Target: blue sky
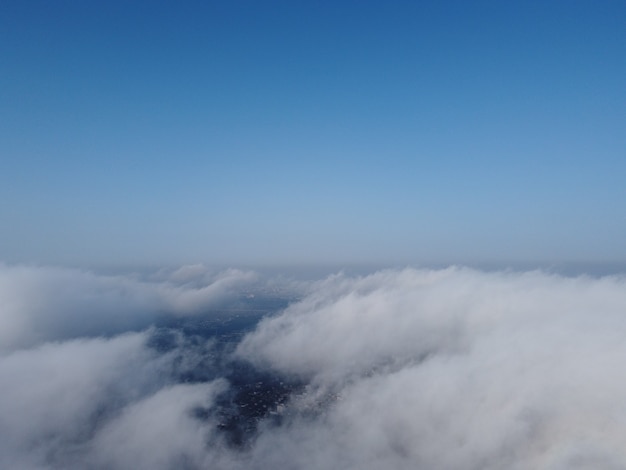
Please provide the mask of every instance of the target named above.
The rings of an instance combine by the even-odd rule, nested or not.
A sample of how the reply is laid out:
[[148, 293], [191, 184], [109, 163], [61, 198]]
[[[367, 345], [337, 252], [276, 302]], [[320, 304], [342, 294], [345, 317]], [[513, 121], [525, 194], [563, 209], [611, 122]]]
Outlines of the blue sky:
[[234, 265], [496, 263], [626, 262], [626, 4], [620, 1], [488, 2], [244, 1], [222, 2], [24, 1], [3, 2], [0, 8], [0, 259], [7, 262], [107, 266], [173, 264], [198, 262]]

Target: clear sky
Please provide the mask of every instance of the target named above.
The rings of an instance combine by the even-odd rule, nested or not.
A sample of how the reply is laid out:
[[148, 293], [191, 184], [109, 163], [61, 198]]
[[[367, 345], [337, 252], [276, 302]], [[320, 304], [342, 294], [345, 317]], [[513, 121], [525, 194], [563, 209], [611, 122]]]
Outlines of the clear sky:
[[92, 266], [190, 263], [197, 262], [239, 265], [377, 263], [389, 264], [542, 262], [626, 262], [626, 3], [622, 1], [283, 1], [166, 2], [162, 1], [14, 1], [0, 3], [0, 260], [12, 263], [48, 263]]

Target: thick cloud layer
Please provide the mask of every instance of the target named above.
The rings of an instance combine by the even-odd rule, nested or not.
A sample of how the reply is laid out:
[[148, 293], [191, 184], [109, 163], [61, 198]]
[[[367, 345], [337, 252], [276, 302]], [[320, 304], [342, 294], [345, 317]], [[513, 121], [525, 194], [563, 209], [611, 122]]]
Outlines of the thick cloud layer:
[[0, 264], [0, 353], [17, 348], [36, 345], [49, 340], [60, 340], [77, 337], [106, 335], [144, 328], [154, 321], [155, 316], [161, 313], [186, 315], [200, 312], [205, 309], [218, 306], [232, 298], [235, 289], [255, 279], [254, 273], [231, 270], [212, 274], [200, 265], [184, 267], [174, 271], [161, 270], [149, 279], [142, 279], [135, 275], [104, 276], [81, 270], [49, 267], [9, 266]]
[[100, 468], [176, 468], [172, 459], [180, 454], [204, 452], [199, 423], [187, 412], [195, 407], [212, 405], [212, 396], [225, 386], [221, 380], [192, 385], [176, 384], [172, 382], [172, 370], [180, 356], [174, 352], [160, 356], [146, 347], [147, 333], [133, 333], [110, 339], [73, 340], [62, 343], [49, 343], [34, 349], [17, 351], [0, 359], [0, 468]]
[[[62, 306], [89, 307], [88, 299], [101, 285], [116, 286], [103, 297], [116, 300], [92, 307], [105, 319], [108, 309], [120, 308], [127, 315], [148, 314], [166, 304], [174, 311], [190, 312], [206, 301], [177, 304], [189, 292], [197, 293], [210, 283], [198, 277], [197, 268], [159, 274], [148, 281], [111, 279], [89, 274], [71, 291], [59, 289], [76, 271], [29, 268], [22, 272], [3, 269], [1, 324], [14, 326], [24, 311], [27, 320], [0, 339], [19, 337], [20, 350], [4, 344], [0, 364], [0, 468], [50, 469], [63, 468], [216, 468], [381, 469], [626, 469], [626, 405], [626, 378], [622, 372], [626, 359], [626, 279], [619, 277], [564, 277], [538, 272], [482, 272], [466, 269], [384, 271], [358, 278], [339, 275], [311, 284], [308, 295], [276, 315], [265, 319], [239, 343], [233, 355], [210, 338], [187, 337], [173, 330], [167, 348], [155, 348], [156, 329], [103, 338], [76, 338], [82, 330], [54, 329], [61, 318], [77, 322], [78, 314], [62, 317]], [[232, 398], [238, 385], [231, 365], [243, 362], [300, 386], [255, 418], [257, 423], [244, 443], [233, 445], [224, 430], [230, 426], [223, 403], [238, 403], [242, 410], [252, 404]], [[55, 299], [51, 292], [62, 292], [62, 303], [49, 300], [50, 310], [32, 299]], [[241, 282], [241, 273], [233, 273], [228, 282]], [[246, 396], [254, 397], [259, 389], [251, 387]], [[38, 322], [36, 334], [26, 334]], [[188, 374], [201, 367], [203, 374]]]
[[[536, 272], [486, 274], [461, 268], [438, 271], [389, 271], [358, 279], [332, 278], [321, 284], [317, 291], [276, 318], [267, 320], [239, 346], [240, 354], [269, 368], [303, 376], [311, 382], [310, 393], [338, 397], [322, 417], [311, 422], [299, 419], [288, 432], [280, 432], [280, 447], [291, 449], [295, 456], [310, 454], [315, 447], [327, 450], [315, 462], [300, 462], [303, 468], [333, 468], [338, 461], [348, 468], [484, 469], [489, 468], [626, 468], [623, 444], [626, 440], [626, 378], [621, 372], [626, 359], [626, 284], [623, 279], [569, 279]], [[259, 448], [270, 456], [276, 435], [263, 436]]]

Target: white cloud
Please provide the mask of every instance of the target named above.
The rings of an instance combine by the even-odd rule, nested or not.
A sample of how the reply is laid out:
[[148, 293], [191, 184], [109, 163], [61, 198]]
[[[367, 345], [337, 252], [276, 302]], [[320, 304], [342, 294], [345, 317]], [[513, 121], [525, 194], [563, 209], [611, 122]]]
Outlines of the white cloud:
[[[300, 461], [298, 468], [322, 468], [340, 461], [342, 468], [420, 468], [437, 469], [542, 468], [626, 468], [622, 442], [626, 442], [626, 408], [622, 405], [626, 390], [626, 380], [620, 370], [626, 359], [626, 282], [618, 278], [565, 278], [539, 273], [484, 273], [463, 269], [435, 271], [386, 271], [362, 278], [332, 277], [301, 303], [291, 306], [279, 317], [266, 320], [239, 346], [239, 354], [263, 366], [311, 379], [310, 395], [340, 397], [318, 419], [296, 418], [288, 431], [263, 434], [255, 451], [274, 462], [298, 461], [316, 449], [325, 449], [310, 461]], [[275, 448], [291, 449], [287, 455], [271, 454]]]
[[145, 334], [129, 334], [109, 340], [97, 339], [69, 341], [61, 344], [47, 344], [34, 349], [14, 352], [0, 359], [0, 433], [3, 437], [0, 443], [0, 468], [19, 468], [24, 465], [23, 459], [43, 462], [63, 458], [70, 448], [81, 445], [93, 431], [96, 421], [125, 403], [158, 389], [162, 384], [159, 376], [164, 370], [164, 362], [144, 348]]
[[122, 335], [111, 339], [82, 339], [47, 344], [33, 349], [17, 351], [0, 358], [0, 468], [181, 468], [180, 463], [186, 461], [197, 463], [206, 458], [206, 444], [215, 423], [195, 418], [192, 412], [195, 407], [211, 408], [215, 395], [228, 388], [224, 380], [195, 384], [176, 384], [174, 373], [182, 360], [189, 359], [196, 351], [175, 349], [163, 355], [146, 347], [149, 332]]
[[93, 441], [94, 452], [90, 457], [91, 466], [102, 468], [147, 468], [152, 469], [199, 468], [207, 459], [207, 446], [210, 441], [215, 441], [213, 428], [203, 421], [194, 418], [192, 412], [195, 407], [210, 408], [216, 395], [225, 389], [226, 385], [222, 380], [209, 383], [190, 385], [182, 384], [164, 388], [155, 394], [127, 407], [120, 416], [106, 425]]
[[[170, 279], [142, 280], [132, 276], [105, 276], [82, 270], [48, 267], [8, 266], [0, 264], [0, 353], [23, 347], [29, 347], [46, 341], [116, 333], [143, 328], [150, 324], [158, 313], [192, 314], [220, 304], [234, 295], [236, 288], [255, 279], [255, 274], [231, 269], [215, 274], [204, 273], [201, 279], [197, 278], [199, 270], [193, 269], [184, 276], [181, 270], [174, 272]], [[196, 283], [181, 283], [181, 276], [188, 282], [192, 273]]]
[[[282, 425], [270, 420], [259, 423], [258, 435], [241, 450], [224, 445], [219, 429], [216, 398], [229, 384], [209, 373], [204, 383], [179, 383], [181, 367], [187, 371], [211, 357], [211, 345], [178, 339], [164, 355], [146, 346], [153, 331], [102, 338], [65, 339], [100, 330], [121, 331], [135, 324], [123, 322], [164, 307], [180, 313], [198, 311], [249, 278], [248, 274], [230, 270], [216, 276], [198, 265], [145, 281], [123, 276], [106, 277], [75, 270], [17, 267], [0, 269], [0, 295], [3, 305], [1, 337], [4, 353], [0, 358], [0, 467], [28, 469], [121, 468], [312, 469], [376, 469], [485, 470], [507, 468], [514, 470], [626, 469], [626, 406], [626, 379], [621, 371], [626, 360], [626, 279], [618, 277], [570, 278], [538, 272], [482, 272], [466, 269], [383, 271], [357, 279], [339, 275], [312, 284], [306, 297], [261, 324], [239, 344], [236, 355], [272, 372], [303, 378], [308, 385], [279, 410]], [[202, 420], [193, 415], [198, 406], [206, 412]], [[85, 327], [84, 311], [96, 317]], [[216, 364], [228, 364], [228, 358], [215, 357]]]

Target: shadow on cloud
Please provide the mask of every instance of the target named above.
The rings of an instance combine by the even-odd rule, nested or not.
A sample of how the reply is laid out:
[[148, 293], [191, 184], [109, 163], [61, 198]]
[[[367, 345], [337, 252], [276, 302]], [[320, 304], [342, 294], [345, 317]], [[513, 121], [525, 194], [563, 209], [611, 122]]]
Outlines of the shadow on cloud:
[[109, 277], [66, 268], [0, 267], [0, 397], [0, 468], [48, 469], [65, 468], [169, 468], [434, 469], [626, 469], [626, 406], [626, 378], [620, 373], [626, 360], [626, 280], [622, 277], [566, 277], [539, 272], [485, 272], [460, 268], [437, 270], [388, 270], [361, 277], [335, 275], [297, 288], [302, 297], [224, 341], [220, 335], [199, 334], [197, 330], [159, 327], [154, 318], [164, 313], [182, 319], [196, 318], [214, 307], [232, 305], [246, 286], [259, 281], [255, 274], [238, 271], [211, 273], [199, 266], [161, 272], [145, 278], [119, 276]]

